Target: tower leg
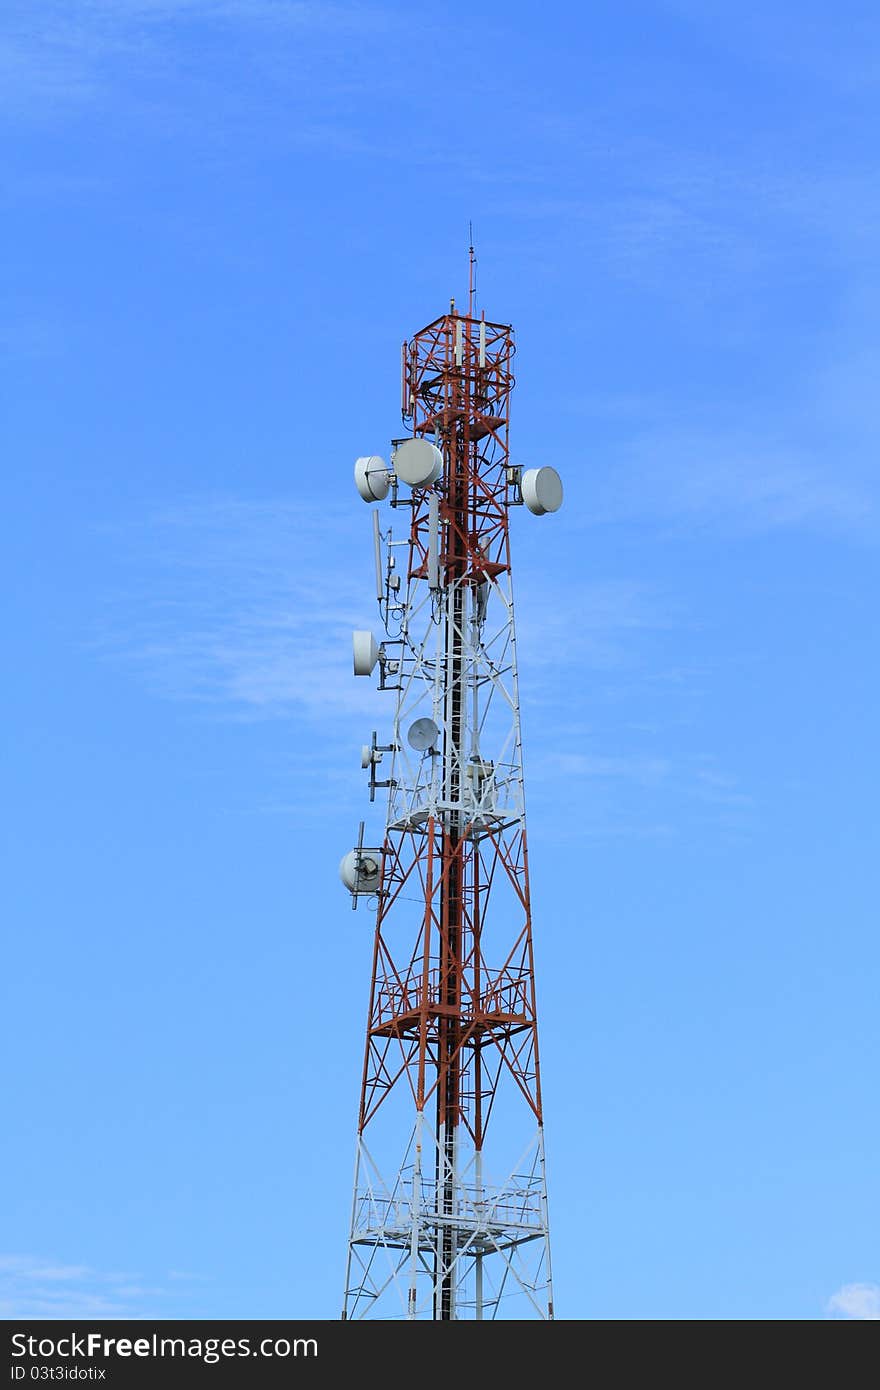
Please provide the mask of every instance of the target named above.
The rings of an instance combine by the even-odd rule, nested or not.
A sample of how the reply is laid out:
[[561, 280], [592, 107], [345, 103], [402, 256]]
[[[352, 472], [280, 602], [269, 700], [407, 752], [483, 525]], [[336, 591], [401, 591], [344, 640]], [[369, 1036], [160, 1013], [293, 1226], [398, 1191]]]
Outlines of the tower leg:
[[417, 1313], [417, 1282], [419, 1266], [420, 1248], [421, 1184], [422, 1147], [423, 1137], [422, 1133], [424, 1117], [423, 1111], [419, 1109], [417, 1113], [414, 1143], [414, 1160], [412, 1194], [412, 1222], [410, 1244], [410, 1260], [409, 1283], [407, 1302], [407, 1319], [415, 1320]]
[[[475, 1259], [475, 1320], [483, 1320], [483, 1256], [480, 1248], [477, 1253]], [[477, 1212], [482, 1214], [483, 1206], [482, 1159], [482, 1151], [477, 1149], [475, 1155], [476, 1203]]]

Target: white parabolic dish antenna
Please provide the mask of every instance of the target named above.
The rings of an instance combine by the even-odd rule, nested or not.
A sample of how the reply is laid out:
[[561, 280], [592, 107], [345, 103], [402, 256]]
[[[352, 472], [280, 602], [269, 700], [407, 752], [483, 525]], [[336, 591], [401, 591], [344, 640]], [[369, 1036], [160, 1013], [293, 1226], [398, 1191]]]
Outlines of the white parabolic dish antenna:
[[556, 470], [548, 466], [523, 471], [521, 482], [521, 490], [524, 503], [533, 514], [540, 515], [555, 512], [561, 507], [563, 496], [562, 482]]
[[357, 458], [354, 468], [354, 475], [356, 486], [361, 497], [368, 503], [383, 500], [389, 491], [390, 479], [384, 459], [380, 456], [365, 456]]
[[373, 635], [370, 631], [353, 631], [353, 655], [354, 675], [359, 676], [366, 676], [371, 674], [379, 658], [380, 652]]
[[353, 850], [344, 856], [340, 862], [339, 871], [342, 882], [349, 891], [369, 893], [378, 888], [380, 877], [380, 865], [377, 858], [368, 850], [361, 851]]
[[417, 751], [423, 752], [433, 747], [439, 736], [439, 728], [431, 718], [424, 717], [415, 721], [408, 730], [407, 739], [411, 747]]
[[423, 487], [430, 486], [441, 476], [443, 469], [443, 458], [439, 449], [427, 440], [420, 438], [414, 438], [403, 442], [397, 446], [392, 459], [392, 465], [395, 473], [400, 480], [412, 487]]

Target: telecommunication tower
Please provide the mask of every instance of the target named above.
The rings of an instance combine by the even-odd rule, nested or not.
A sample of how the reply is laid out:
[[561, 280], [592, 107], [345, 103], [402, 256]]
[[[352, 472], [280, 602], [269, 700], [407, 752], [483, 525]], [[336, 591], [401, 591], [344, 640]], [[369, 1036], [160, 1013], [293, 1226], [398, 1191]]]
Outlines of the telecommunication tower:
[[393, 440], [389, 467], [379, 455], [357, 459], [354, 479], [364, 502], [389, 504], [404, 521], [397, 538], [373, 510], [376, 593], [385, 636], [354, 632], [354, 673], [362, 677], [378, 671], [379, 688], [394, 695], [393, 727], [386, 743], [375, 734], [361, 752], [372, 801], [381, 787], [388, 795], [382, 845], [364, 844], [364, 828], [339, 868], [355, 908], [365, 898], [376, 913], [343, 1318], [553, 1318], [550, 1252], [509, 529], [510, 508], [521, 504], [538, 516], [561, 506], [563, 485], [552, 467], [522, 469], [509, 462], [509, 425], [515, 342], [512, 327], [474, 316], [472, 279], [467, 314], [451, 309], [402, 345], [402, 412], [406, 437]]

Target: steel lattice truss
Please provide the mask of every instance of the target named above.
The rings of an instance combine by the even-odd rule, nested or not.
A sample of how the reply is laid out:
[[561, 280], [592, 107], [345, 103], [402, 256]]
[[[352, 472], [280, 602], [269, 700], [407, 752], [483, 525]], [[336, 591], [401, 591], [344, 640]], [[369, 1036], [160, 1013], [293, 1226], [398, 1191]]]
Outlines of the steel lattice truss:
[[[403, 350], [404, 413], [414, 437], [431, 438], [443, 455], [443, 477], [392, 502], [408, 511], [405, 537], [381, 533], [386, 581], [382, 611], [385, 627], [383, 686], [396, 694], [389, 760], [386, 828], [382, 850], [344, 1313], [345, 1317], [509, 1318], [553, 1316], [516, 650], [508, 526], [509, 506], [519, 498], [507, 451], [513, 350], [512, 330], [452, 312], [425, 328]], [[426, 747], [413, 747], [407, 735], [416, 720], [430, 720], [438, 736]]]

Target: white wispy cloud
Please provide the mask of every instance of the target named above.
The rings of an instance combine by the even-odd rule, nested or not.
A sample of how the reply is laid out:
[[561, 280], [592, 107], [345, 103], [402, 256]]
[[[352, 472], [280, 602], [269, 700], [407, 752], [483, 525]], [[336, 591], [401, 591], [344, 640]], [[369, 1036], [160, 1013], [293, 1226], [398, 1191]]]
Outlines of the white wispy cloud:
[[[160, 698], [184, 703], [215, 718], [250, 722], [281, 717], [295, 722], [289, 773], [298, 786], [308, 781], [310, 806], [335, 806], [349, 798], [359, 750], [371, 730], [387, 728], [391, 697], [377, 693], [374, 681], [353, 678], [350, 631], [361, 626], [380, 632], [372, 591], [372, 551], [366, 510], [340, 505], [322, 507], [287, 498], [249, 502], [229, 497], [192, 501], [155, 516], [146, 524], [107, 533], [105, 543], [123, 552], [115, 564], [118, 586], [94, 649], [105, 659], [123, 663]], [[517, 619], [529, 782], [536, 799], [587, 807], [597, 834], [670, 834], [669, 821], [659, 819], [673, 800], [685, 822], [696, 815], [739, 830], [752, 798], [712, 756], [683, 749], [673, 726], [681, 720], [682, 685], [690, 691], [702, 673], [670, 667], [664, 643], [657, 651], [658, 634], [687, 620], [673, 604], [644, 584], [617, 578], [575, 584], [529, 568]], [[291, 814], [291, 782], [256, 808], [260, 812]], [[351, 751], [343, 766], [328, 769], [323, 742], [328, 733]], [[580, 693], [590, 672], [595, 728], [586, 722]], [[643, 691], [649, 690], [653, 724], [638, 723]], [[672, 701], [658, 692], [665, 684], [676, 690]]]
[[9, 360], [17, 362], [50, 359], [63, 354], [69, 343], [70, 327], [51, 317], [50, 313], [33, 312], [29, 307], [10, 309], [6, 306], [0, 306], [0, 360]]
[[0, 17], [0, 108], [13, 116], [35, 118], [42, 122], [62, 116], [70, 107], [100, 104], [112, 90], [117, 107], [133, 78], [175, 69], [177, 61], [175, 39], [182, 24], [233, 28], [265, 35], [267, 57], [271, 57], [273, 40], [288, 39], [294, 45], [304, 39], [330, 43], [386, 32], [392, 21], [380, 5], [321, 3], [317, 0], [81, 0], [75, 7], [58, 0], [36, 5], [29, 0], [13, 0]]
[[[876, 389], [877, 254], [880, 206], [873, 170], [857, 146], [847, 158], [817, 163], [806, 150], [746, 145], [719, 164], [717, 151], [683, 141], [668, 144], [641, 131], [630, 134], [629, 146], [589, 156], [602, 193], [588, 197], [548, 190], [510, 191], [498, 206], [530, 251], [545, 245], [552, 260], [565, 268], [579, 254], [621, 281], [631, 281], [675, 302], [673, 326], [684, 318], [717, 355], [717, 370], [710, 386], [699, 367], [693, 387], [688, 347], [683, 347], [677, 381], [653, 397], [650, 364], [627, 394], [583, 397], [578, 407], [589, 432], [591, 420], [601, 421], [607, 474], [590, 500], [593, 521], [646, 517], [739, 534], [786, 530], [875, 540], [880, 532], [880, 488], [873, 463], [880, 413]], [[803, 281], [821, 287], [828, 306], [819, 314]], [[633, 174], [623, 189], [611, 165], [623, 161]], [[782, 295], [803, 307], [780, 319]]]
[[880, 1320], [880, 1285], [873, 1283], [854, 1283], [843, 1286], [827, 1301], [826, 1310], [830, 1317], [842, 1320]]
[[162, 21], [191, 18], [206, 20], [231, 20], [283, 28], [305, 28], [332, 31], [370, 29], [383, 22], [391, 22], [392, 17], [376, 4], [332, 3], [327, 0], [83, 0], [78, 7], [80, 12], [117, 22], [126, 18]]
[[[384, 710], [370, 682], [352, 678], [351, 630], [358, 627], [378, 628], [376, 605], [372, 600], [372, 552], [365, 512], [346, 506], [318, 508], [289, 498], [247, 502], [229, 498], [194, 502], [153, 517], [148, 525], [107, 535], [126, 554], [117, 571], [121, 582], [95, 646], [110, 658], [130, 662], [158, 694], [250, 718], [297, 714], [317, 722]], [[540, 699], [560, 670], [581, 666], [612, 669], [627, 660], [627, 645], [634, 634], [671, 625], [669, 605], [645, 585], [622, 579], [554, 583], [533, 574], [516, 602], [520, 659], [530, 672], [529, 699]]]
[[812, 80], [818, 89], [834, 89], [857, 93], [876, 87], [878, 42], [880, 38], [880, 20], [873, 6], [849, 6], [845, 23], [830, 23], [826, 5], [800, 4], [795, 25], [785, 6], [708, 4], [703, 0], [661, 0], [660, 9], [698, 28], [703, 42], [724, 52], [725, 56], [734, 55], [744, 67], [768, 68], [799, 81]]
[[130, 1273], [102, 1273], [84, 1265], [65, 1263], [32, 1255], [0, 1255], [0, 1318], [69, 1319], [84, 1317], [129, 1318], [162, 1315], [167, 1300], [165, 1289], [146, 1286]]
[[[351, 630], [360, 626], [380, 631], [372, 590], [372, 554], [367, 511], [352, 506], [316, 506], [287, 498], [249, 502], [229, 497], [192, 501], [156, 515], [147, 523], [104, 533], [103, 544], [119, 553], [115, 566], [117, 585], [93, 649], [104, 659], [124, 664], [159, 697], [189, 705], [213, 718], [249, 722], [282, 717], [296, 722], [289, 772], [298, 787], [308, 781], [310, 806], [334, 806], [349, 799], [359, 750], [371, 730], [387, 728], [391, 697], [377, 693], [374, 681], [354, 679], [351, 661]], [[537, 792], [562, 784], [576, 796], [578, 785], [589, 784], [593, 801], [602, 802], [601, 828], [626, 819], [640, 835], [647, 806], [633, 806], [671, 776], [675, 785], [697, 785], [693, 775], [672, 766], [661, 745], [669, 730], [614, 731], [615, 752], [608, 753], [610, 733], [583, 729], [578, 702], [570, 699], [585, 670], [607, 673], [612, 681], [649, 679], [640, 642], [676, 621], [669, 604], [643, 584], [617, 579], [574, 585], [531, 568], [518, 607], [518, 633], [528, 731], [529, 771]], [[351, 751], [343, 766], [328, 769], [322, 741], [328, 732]], [[292, 813], [290, 784], [254, 809], [260, 812]]]
[[[736, 775], [718, 768], [715, 757], [679, 749], [674, 753], [661, 751], [669, 742], [669, 730], [651, 731], [648, 742], [657, 745], [657, 752], [620, 746], [620, 730], [602, 731], [560, 723], [528, 743], [527, 770], [530, 797], [537, 805], [555, 805], [554, 836], [574, 839], [582, 835], [597, 838], [677, 836], [692, 824], [710, 822], [722, 838], [740, 840], [751, 833], [754, 816], [754, 797], [742, 788]], [[601, 752], [616, 740], [619, 748], [614, 752]], [[641, 746], [646, 740], [635, 735], [632, 742]]]
[[648, 394], [625, 394], [600, 401], [586, 396], [578, 406], [584, 417], [605, 420], [605, 471], [594, 483], [589, 516], [591, 524], [645, 517], [698, 529], [742, 535], [784, 530], [874, 542], [880, 533], [880, 488], [873, 460], [880, 413], [875, 388], [878, 360], [863, 306], [848, 308], [824, 348], [822, 360], [804, 368], [798, 379], [781, 382], [772, 400], [760, 393], [734, 405], [718, 385], [712, 399], [682, 397], [674, 407]]
[[672, 762], [666, 758], [629, 754], [613, 756], [572, 752], [553, 752], [544, 757], [544, 769], [569, 777], [588, 779], [620, 779], [654, 787], [667, 779], [674, 768]]
[[755, 533], [784, 529], [817, 530], [870, 535], [877, 524], [878, 506], [873, 490], [857, 478], [803, 459], [786, 443], [768, 451], [766, 442], [733, 439], [722, 432], [677, 431], [660, 426], [642, 431], [618, 450], [616, 466], [591, 517], [592, 521], [638, 516], [658, 517], [696, 527]]
[[323, 0], [79, 0], [75, 8], [60, 0], [51, 0], [36, 6], [27, 1], [7, 6], [7, 22], [13, 30], [23, 36], [57, 41], [70, 47], [90, 47], [102, 39], [109, 43], [123, 30], [134, 22], [162, 24], [188, 20], [211, 22], [231, 21], [257, 27], [332, 32], [375, 29], [393, 21], [393, 17], [381, 5], [331, 2]]
[[536, 678], [533, 685], [548, 671], [555, 673], [575, 665], [611, 669], [631, 659], [632, 638], [638, 631], [654, 631], [672, 626], [677, 620], [672, 601], [641, 582], [622, 578], [586, 580], [567, 576], [554, 583], [531, 572], [527, 582], [518, 584], [516, 593], [517, 633], [521, 662]]
[[[351, 629], [375, 625], [375, 614], [369, 602], [371, 551], [363, 516], [284, 499], [251, 503], [225, 499], [191, 504], [155, 517], [150, 525], [111, 537], [124, 543], [129, 559], [141, 572], [137, 583], [122, 569], [126, 587], [112, 598], [96, 648], [113, 660], [123, 660], [137, 668], [153, 690], [168, 698], [197, 703], [234, 717], [261, 718], [295, 714], [317, 721], [372, 714], [377, 697], [371, 682], [352, 678]], [[348, 556], [345, 564], [336, 563], [339, 553]]]

